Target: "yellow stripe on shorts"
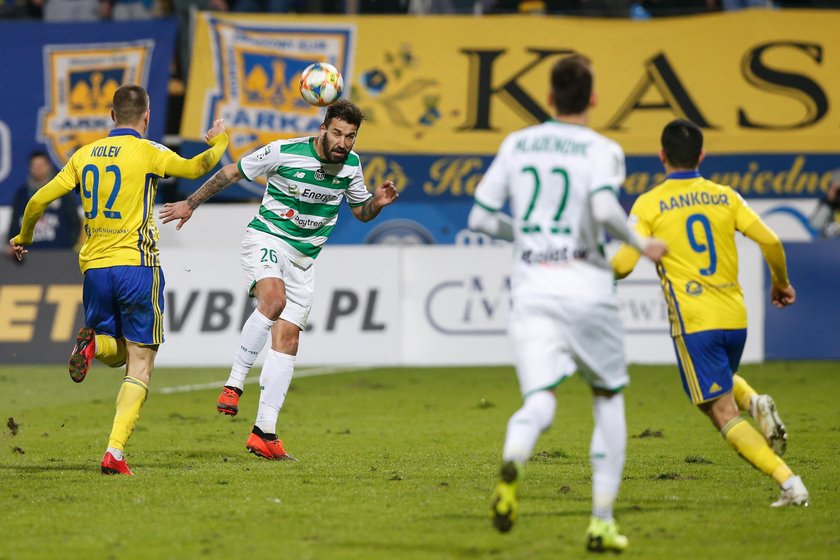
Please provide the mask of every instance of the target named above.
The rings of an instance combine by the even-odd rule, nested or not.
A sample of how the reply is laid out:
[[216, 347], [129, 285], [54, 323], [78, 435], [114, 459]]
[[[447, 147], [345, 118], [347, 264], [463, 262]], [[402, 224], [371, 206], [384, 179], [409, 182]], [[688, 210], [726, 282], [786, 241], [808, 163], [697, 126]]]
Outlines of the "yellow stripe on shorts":
[[159, 296], [160, 294], [160, 267], [153, 267], [152, 301], [154, 317], [153, 322], [153, 343], [158, 344], [163, 343], [163, 315], [160, 306]]
[[690, 390], [692, 403], [698, 404], [704, 401], [703, 395], [701, 391], [692, 359], [682, 336], [678, 336], [674, 339], [680, 356], [685, 377]]

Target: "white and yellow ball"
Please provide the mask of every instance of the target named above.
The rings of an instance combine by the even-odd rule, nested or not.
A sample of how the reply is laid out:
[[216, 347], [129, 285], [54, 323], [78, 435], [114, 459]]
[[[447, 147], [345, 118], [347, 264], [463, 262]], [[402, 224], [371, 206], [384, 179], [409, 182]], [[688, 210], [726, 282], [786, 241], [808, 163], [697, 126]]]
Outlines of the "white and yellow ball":
[[329, 105], [341, 97], [344, 87], [343, 75], [332, 65], [324, 62], [319, 62], [310, 65], [303, 70], [300, 81], [300, 93], [304, 100], [309, 104], [322, 107]]

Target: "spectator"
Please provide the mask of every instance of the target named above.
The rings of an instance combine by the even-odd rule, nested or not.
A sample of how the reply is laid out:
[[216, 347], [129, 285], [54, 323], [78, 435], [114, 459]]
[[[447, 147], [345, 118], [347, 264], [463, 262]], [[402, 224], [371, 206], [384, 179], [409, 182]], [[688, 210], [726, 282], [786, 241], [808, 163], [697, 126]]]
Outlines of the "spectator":
[[769, 0], [717, 0], [717, 2], [722, 4], [724, 11], [734, 11], [749, 8], [773, 8], [773, 2]]
[[107, 14], [110, 6], [103, 0], [33, 0], [34, 4], [43, 6], [43, 20], [50, 22], [69, 22], [96, 21], [102, 18], [103, 14]]
[[176, 59], [179, 71], [178, 74], [183, 80], [186, 83], [190, 61], [191, 45], [191, 11], [194, 10], [225, 12], [229, 11], [229, 3], [225, 0], [171, 0], [172, 11], [178, 19], [177, 44], [177, 55]]
[[37, 4], [32, 0], [0, 0], [0, 19], [41, 19], [42, 16], [40, 0]]
[[[69, 249], [75, 246], [80, 234], [80, 221], [78, 197], [67, 197], [55, 201], [49, 205], [35, 227], [32, 247], [43, 249]], [[55, 170], [46, 153], [37, 150], [29, 156], [29, 173], [26, 181], [14, 195], [12, 213], [9, 229], [4, 239], [6, 243], [20, 231], [22, 217], [27, 203], [34, 193], [55, 176]], [[17, 261], [11, 248], [7, 244], [7, 255]]]
[[154, 15], [154, 0], [110, 0], [108, 13], [113, 21], [147, 20], [152, 19]]
[[297, 11], [297, 0], [236, 0], [231, 11], [242, 13], [288, 13]]
[[840, 168], [833, 172], [832, 180], [824, 198], [822, 198], [810, 218], [810, 223], [815, 232], [819, 233], [821, 237], [827, 238], [840, 236], [840, 221], [838, 221], [840, 209]]

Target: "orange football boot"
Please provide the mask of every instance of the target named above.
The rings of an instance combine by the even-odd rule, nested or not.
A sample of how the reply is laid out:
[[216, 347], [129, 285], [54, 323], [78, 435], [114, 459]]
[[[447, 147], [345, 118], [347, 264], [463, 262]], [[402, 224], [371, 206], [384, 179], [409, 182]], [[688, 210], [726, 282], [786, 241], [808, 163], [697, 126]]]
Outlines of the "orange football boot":
[[229, 386], [224, 386], [217, 402], [217, 408], [218, 412], [224, 414], [232, 416], [236, 416], [238, 412], [238, 404], [242, 391]]
[[248, 451], [258, 456], [269, 460], [286, 461], [296, 461], [296, 459], [285, 451], [282, 441], [278, 439], [265, 439], [256, 434], [252, 433], [247, 440], [246, 447]]
[[132, 472], [127, 465], [125, 459], [119, 460], [116, 459], [111, 452], [106, 452], [101, 463], [101, 471], [103, 475], [121, 474], [129, 476], [133, 476]]

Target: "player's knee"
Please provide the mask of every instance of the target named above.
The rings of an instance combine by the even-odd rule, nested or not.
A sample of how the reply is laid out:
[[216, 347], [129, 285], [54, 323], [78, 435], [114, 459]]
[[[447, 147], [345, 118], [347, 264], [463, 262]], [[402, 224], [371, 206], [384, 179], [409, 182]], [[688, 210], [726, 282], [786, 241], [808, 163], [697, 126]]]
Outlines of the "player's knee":
[[286, 304], [286, 299], [284, 295], [277, 293], [263, 299], [258, 305], [258, 309], [264, 316], [273, 321], [276, 321], [280, 316]]
[[554, 395], [551, 391], [540, 391], [527, 396], [523, 407], [543, 431], [547, 429], [552, 425], [556, 410], [556, 399]]

